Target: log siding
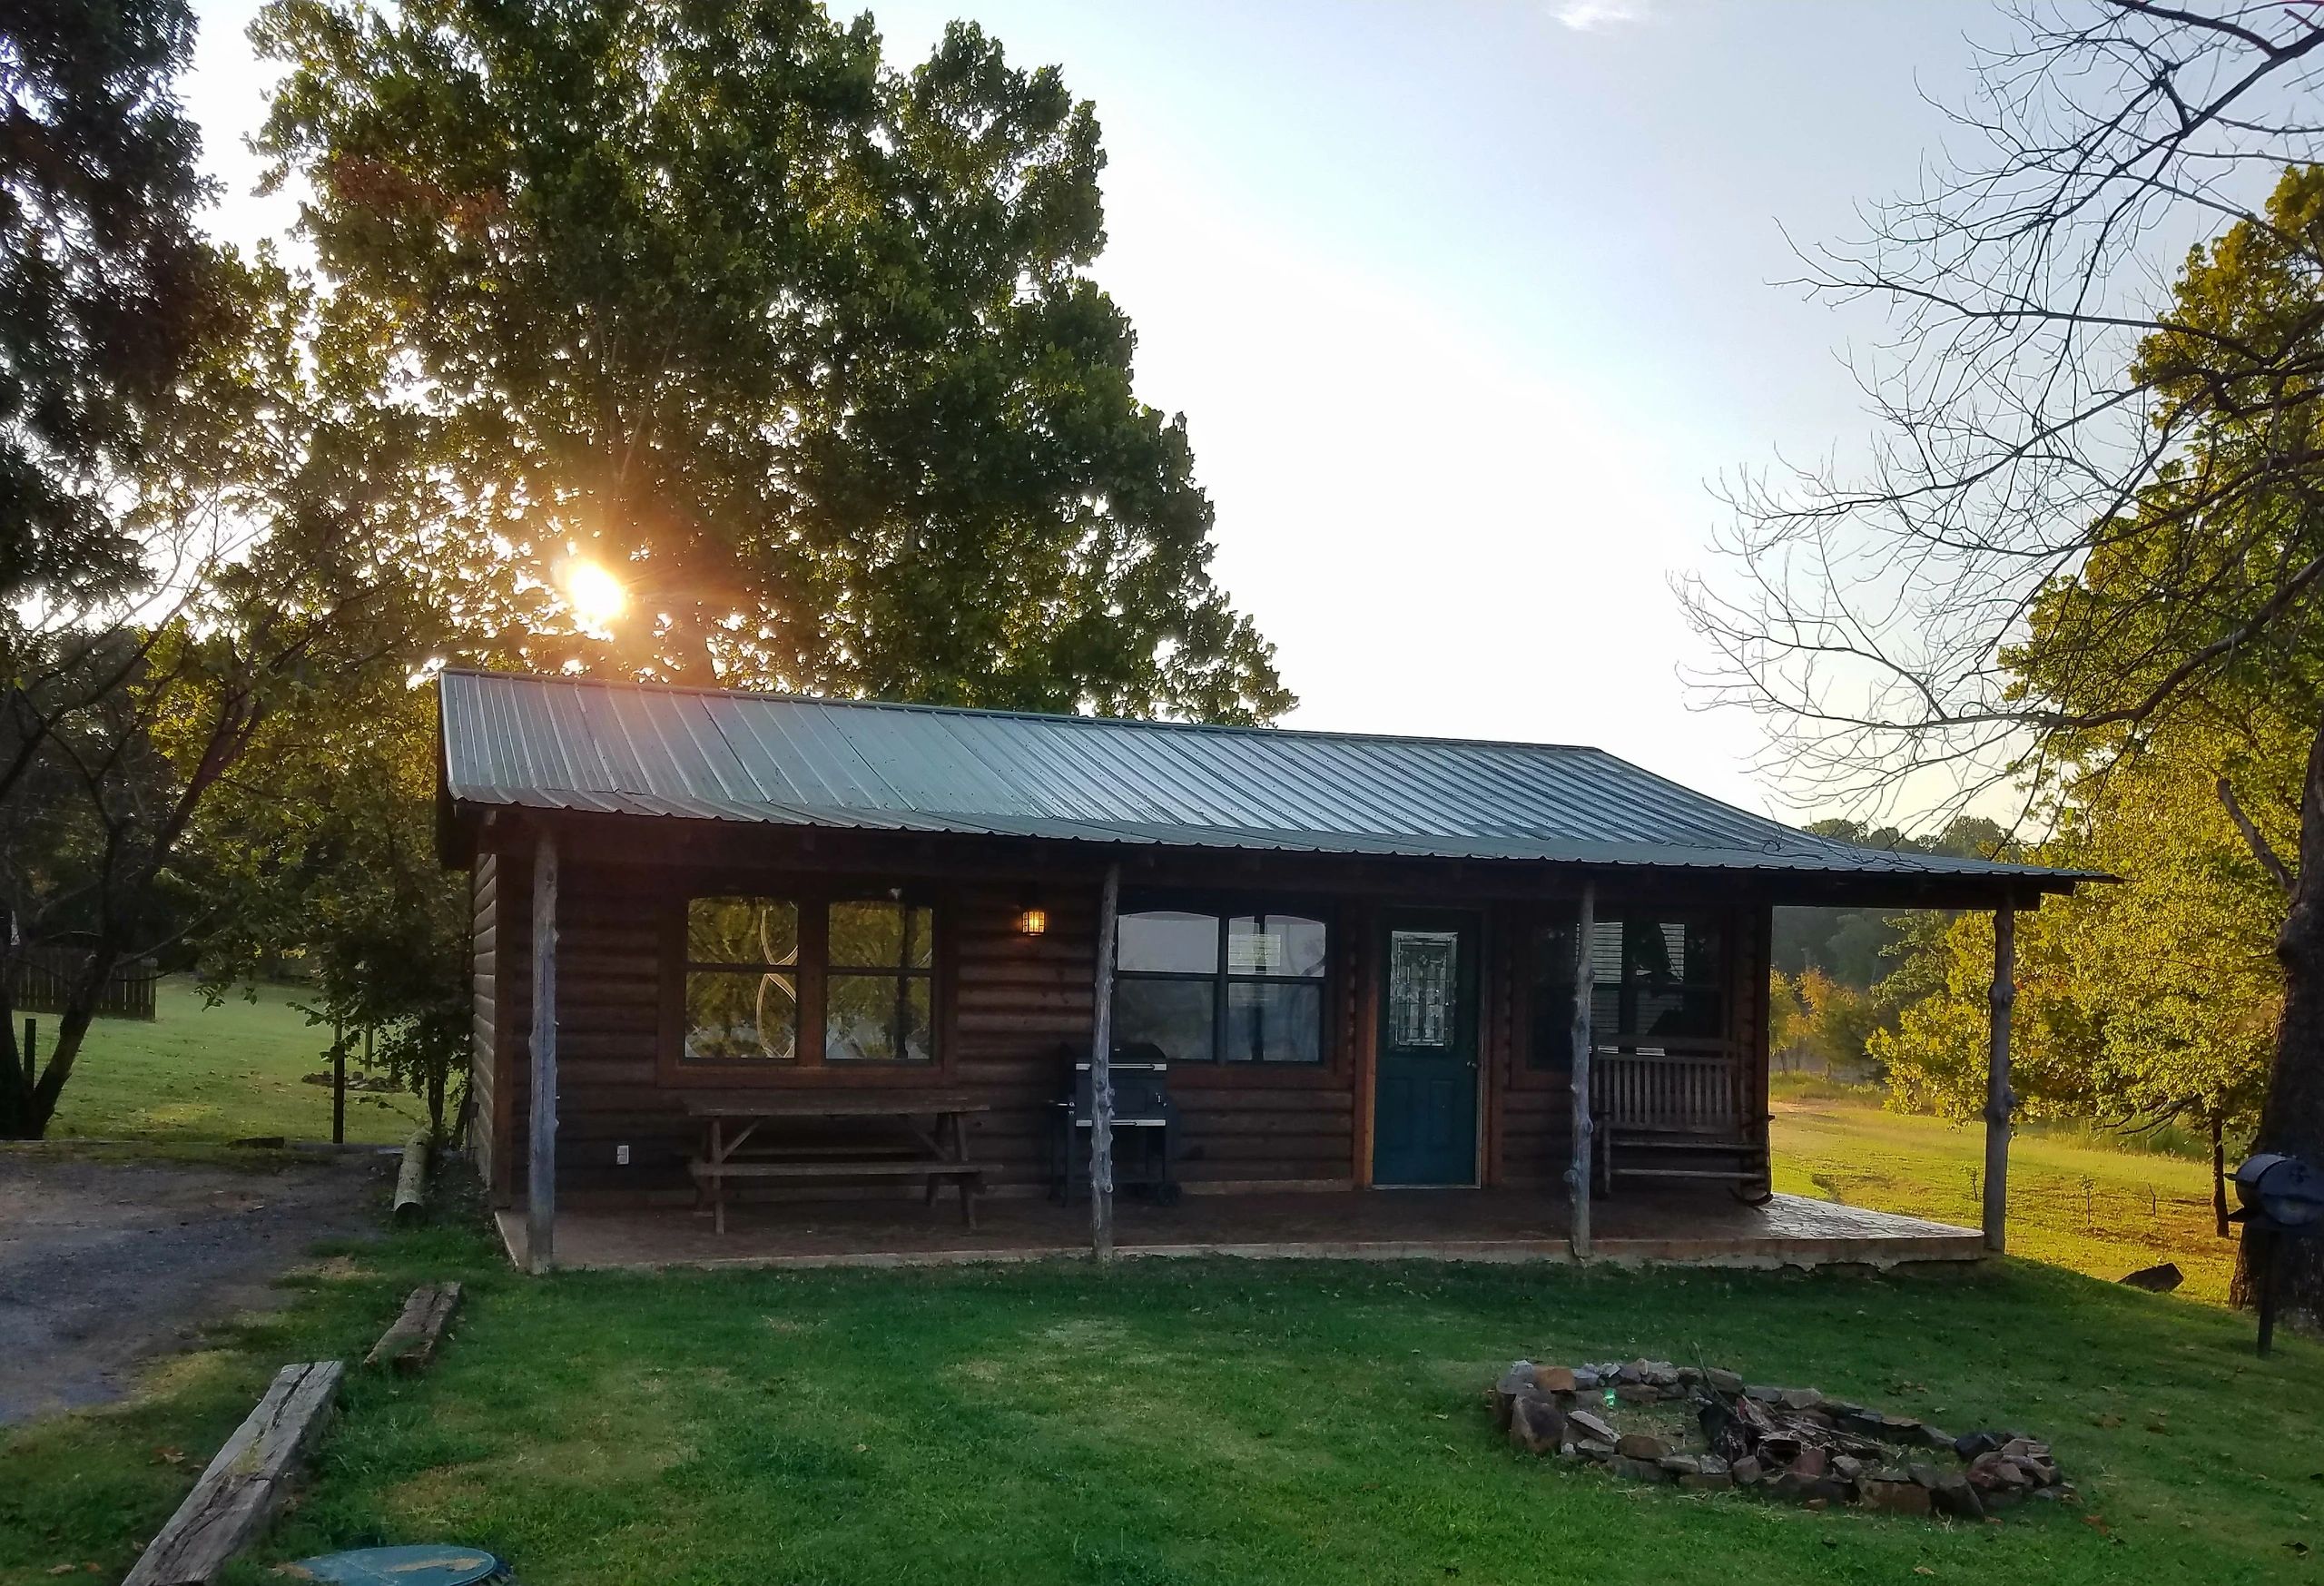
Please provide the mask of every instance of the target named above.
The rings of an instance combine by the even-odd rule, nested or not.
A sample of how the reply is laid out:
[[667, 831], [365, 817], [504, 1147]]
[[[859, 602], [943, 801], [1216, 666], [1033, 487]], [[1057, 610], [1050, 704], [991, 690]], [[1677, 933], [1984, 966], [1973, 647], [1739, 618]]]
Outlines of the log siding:
[[[582, 1201], [688, 1195], [684, 1160], [699, 1145], [683, 1098], [695, 1086], [870, 1084], [970, 1093], [992, 1108], [970, 1122], [970, 1152], [1002, 1192], [1036, 1193], [1047, 1181], [1051, 1106], [1090, 1038], [1099, 863], [1009, 865], [898, 838], [895, 871], [868, 868], [859, 843], [829, 857], [785, 847], [780, 870], [761, 857], [774, 844], [571, 844], [559, 884], [559, 1190]], [[1191, 1191], [1236, 1187], [1347, 1187], [1369, 1184], [1378, 998], [1375, 927], [1381, 908], [1413, 901], [1474, 908], [1480, 922], [1480, 1182], [1518, 1189], [1559, 1189], [1571, 1149], [1567, 1063], [1531, 1064], [1526, 956], [1531, 931], [1571, 889], [1513, 896], [1462, 864], [1398, 872], [1392, 885], [1361, 862], [1336, 869], [1293, 858], [1276, 866], [1243, 853], [1201, 865], [1174, 854], [1124, 869], [1128, 897], [1199, 890], [1216, 905], [1323, 913], [1332, 929], [1323, 1062], [1313, 1067], [1177, 1064], [1170, 1077], [1180, 1115], [1178, 1178]], [[694, 1070], [674, 1061], [683, 1021], [684, 898], [701, 892], [817, 896], [901, 885], [936, 908], [936, 1059], [931, 1063]], [[530, 933], [530, 842], [513, 823], [477, 860], [475, 886], [478, 1165], [501, 1205], [525, 1179]], [[1764, 988], [1770, 914], [1764, 900], [1731, 883], [1720, 898], [1650, 883], [1604, 892], [1603, 910], [1717, 906], [1731, 945], [1728, 1025], [1757, 1094], [1765, 1097]], [[1048, 915], [1044, 934], [1022, 935], [1017, 922], [1029, 895]]]

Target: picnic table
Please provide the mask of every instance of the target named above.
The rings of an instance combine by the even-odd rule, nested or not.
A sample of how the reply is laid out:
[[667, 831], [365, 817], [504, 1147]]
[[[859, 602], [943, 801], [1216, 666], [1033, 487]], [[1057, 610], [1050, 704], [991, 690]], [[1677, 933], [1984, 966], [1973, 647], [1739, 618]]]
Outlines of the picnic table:
[[[948, 1179], [958, 1185], [963, 1220], [971, 1229], [976, 1226], [974, 1197], [981, 1190], [982, 1167], [967, 1159], [965, 1118], [991, 1110], [990, 1104], [965, 1095], [835, 1090], [690, 1095], [684, 1099], [685, 1113], [704, 1125], [704, 1150], [688, 1163], [700, 1198], [707, 1200], [716, 1232], [723, 1235], [729, 1184], [738, 1179], [780, 1182], [879, 1179], [919, 1180], [926, 1187], [925, 1204], [933, 1205], [939, 1186]], [[804, 1119], [888, 1121], [896, 1128], [860, 1140], [760, 1141], [759, 1131], [771, 1122]]]

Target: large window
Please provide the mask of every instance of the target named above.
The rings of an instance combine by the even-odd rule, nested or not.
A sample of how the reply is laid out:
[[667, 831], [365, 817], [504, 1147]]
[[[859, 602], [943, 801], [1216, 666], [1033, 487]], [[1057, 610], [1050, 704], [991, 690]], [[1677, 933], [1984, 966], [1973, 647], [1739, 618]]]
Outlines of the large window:
[[691, 898], [685, 923], [682, 1062], [704, 1065], [924, 1063], [935, 1059], [934, 917], [927, 904], [893, 899], [819, 899], [720, 895]]
[[1118, 1044], [1151, 1043], [1174, 1062], [1320, 1064], [1324, 1059], [1324, 984], [1328, 959], [1328, 931], [1323, 921], [1301, 915], [1151, 910], [1125, 913], [1118, 921], [1114, 1029]]
[[[1593, 979], [1591, 1013], [1593, 1042], [1598, 1046], [1651, 1047], [1661, 1039], [1686, 1046], [1726, 1037], [1725, 951], [1720, 924], [1709, 916], [1670, 911], [1598, 918], [1592, 932]], [[1526, 941], [1530, 1067], [1561, 1069], [1571, 1063], [1578, 918], [1571, 915], [1535, 926]]]

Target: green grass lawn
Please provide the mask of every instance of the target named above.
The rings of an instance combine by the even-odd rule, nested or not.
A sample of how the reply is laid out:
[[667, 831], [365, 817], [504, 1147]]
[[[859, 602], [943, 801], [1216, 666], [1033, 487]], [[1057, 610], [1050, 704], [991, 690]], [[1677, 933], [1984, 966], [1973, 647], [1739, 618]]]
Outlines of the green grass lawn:
[[[322, 1069], [330, 1035], [291, 1006], [300, 993], [282, 987], [261, 986], [253, 1001], [238, 991], [215, 1007], [207, 1007], [191, 979], [172, 976], [159, 983], [155, 1020], [101, 1020], [93, 1024], [52, 1124], [52, 1138], [160, 1139], [197, 1142], [278, 1134], [293, 1139], [327, 1140], [330, 1136], [331, 1091], [328, 1086], [303, 1083], [301, 1076]], [[346, 1136], [354, 1142], [399, 1143], [425, 1118], [419, 1101], [406, 1094], [377, 1098], [350, 1091]], [[44, 1043], [53, 1020], [42, 1020]]]
[[[2027, 1264], [1896, 1276], [1152, 1260], [1104, 1275], [1078, 1263], [911, 1271], [518, 1277], [474, 1231], [402, 1234], [310, 1276], [295, 1305], [171, 1366], [141, 1401], [44, 1423], [0, 1444], [0, 1583], [38, 1583], [66, 1564], [119, 1573], [283, 1360], [359, 1355], [419, 1280], [462, 1276], [468, 1304], [430, 1375], [353, 1380], [304, 1500], [229, 1577], [250, 1586], [306, 1552], [395, 1541], [468, 1541], [508, 1555], [527, 1586], [636, 1581], [717, 1586], [922, 1581], [1124, 1586], [1266, 1581], [1627, 1582], [2315, 1581], [2324, 1571], [2324, 1349], [2300, 1340], [2258, 1362], [2246, 1319]], [[2052, 1438], [2083, 1503], [2020, 1508], [1997, 1525], [1807, 1512], [1741, 1496], [1641, 1488], [1515, 1454], [1492, 1432], [1480, 1390], [1512, 1356], [1567, 1361], [1640, 1354], [1710, 1362], [1925, 1414], [1956, 1430], [2001, 1423]]]
[[[2214, 1237], [2208, 1166], [2177, 1157], [2107, 1148], [2083, 1137], [2025, 1129], [2014, 1138], [2011, 1154], [2009, 1228], [2011, 1252], [2110, 1280], [2161, 1260], [2175, 1261], [2187, 1276], [2181, 1296], [2224, 1304], [2237, 1246]], [[1772, 1134], [1777, 1189], [1974, 1226], [1980, 1223], [1984, 1128], [1884, 1111], [1871, 1091], [1811, 1084], [1777, 1089]]]

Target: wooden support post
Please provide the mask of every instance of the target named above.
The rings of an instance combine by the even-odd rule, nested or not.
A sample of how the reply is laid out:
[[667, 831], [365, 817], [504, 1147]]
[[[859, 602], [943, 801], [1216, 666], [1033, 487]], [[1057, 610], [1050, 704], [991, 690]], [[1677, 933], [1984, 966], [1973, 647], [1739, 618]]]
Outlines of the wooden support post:
[[1576, 1258], [1588, 1258], [1591, 1245], [1590, 1223], [1594, 1130], [1590, 1102], [1590, 1065], [1593, 1037], [1591, 1007], [1594, 989], [1595, 882], [1585, 881], [1578, 908], [1571, 1066], [1572, 1113], [1572, 1149], [1568, 1176], [1571, 1195], [1571, 1237]]
[[1119, 864], [1108, 863], [1101, 887], [1097, 932], [1091, 1066], [1092, 1089], [1090, 1162], [1093, 1255], [1101, 1264], [1113, 1258], [1112, 1201], [1114, 1187], [1113, 1143], [1113, 1089], [1111, 1082], [1112, 1009], [1118, 905]]
[[1989, 992], [1990, 1023], [1987, 1096], [1984, 1115], [1986, 1128], [1985, 1156], [1983, 1189], [1983, 1229], [1985, 1247], [1995, 1254], [2005, 1251], [2008, 1155], [2014, 1098], [2010, 1088], [2010, 1024], [2014, 995], [2014, 906], [2005, 902], [1994, 911], [1994, 946], [1993, 978]]
[[544, 828], [537, 840], [532, 885], [532, 1000], [527, 1217], [527, 1267], [534, 1274], [547, 1272], [554, 1264], [557, 1065], [556, 976], [557, 857], [554, 837]]
[[343, 1027], [334, 1022], [334, 1039], [331, 1048], [333, 1087], [332, 1124], [332, 1143], [342, 1146], [345, 1142], [346, 1059]]

